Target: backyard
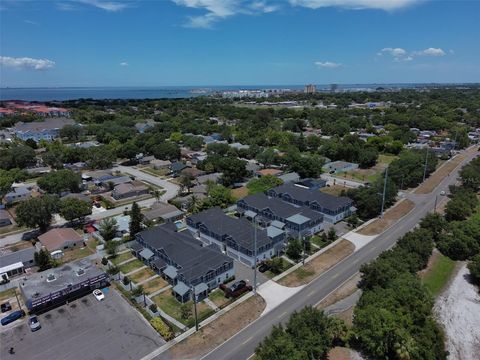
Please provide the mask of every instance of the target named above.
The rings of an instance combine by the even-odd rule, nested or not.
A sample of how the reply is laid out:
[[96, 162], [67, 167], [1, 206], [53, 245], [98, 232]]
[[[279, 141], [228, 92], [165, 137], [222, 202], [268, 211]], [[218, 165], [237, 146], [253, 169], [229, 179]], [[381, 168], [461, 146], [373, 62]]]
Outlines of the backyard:
[[90, 239], [86, 242], [86, 246], [73, 248], [74, 249], [68, 249], [63, 251], [65, 255], [59, 260], [62, 264], [73, 261], [81, 259], [90, 255], [95, 254], [95, 248], [97, 244], [96, 240], [94, 239]]
[[208, 297], [217, 307], [222, 308], [231, 303], [233, 299], [228, 299], [225, 297], [225, 293], [221, 290], [220, 289], [216, 289], [210, 293]]
[[158, 277], [153, 279], [147, 282], [142, 285], [146, 293], [147, 294], [151, 294], [167, 286], [168, 286], [168, 282], [161, 277], [160, 276]]
[[113, 258], [108, 259], [115, 265], [117, 265], [123, 262], [132, 258], [133, 258], [133, 255], [130, 251], [119, 254], [118, 254]]
[[140, 260], [136, 259], [133, 260], [128, 262], [118, 267], [123, 274], [127, 274], [132, 271], [140, 268], [144, 266], [145, 266]]
[[129, 276], [130, 280], [134, 282], [135, 283], [139, 283], [152, 277], [152, 276], [156, 275], [154, 271], [149, 268], [145, 268], [145, 269], [140, 270]]

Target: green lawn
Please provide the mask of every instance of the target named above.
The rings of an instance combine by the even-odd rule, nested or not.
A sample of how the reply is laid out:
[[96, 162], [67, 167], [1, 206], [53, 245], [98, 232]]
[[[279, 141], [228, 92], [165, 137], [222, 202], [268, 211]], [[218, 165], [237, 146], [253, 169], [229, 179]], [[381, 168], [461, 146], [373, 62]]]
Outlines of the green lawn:
[[[280, 273], [282, 273], [294, 265], [292, 264], [283, 258], [281, 258], [282, 262]], [[272, 278], [280, 274], [273, 273], [269, 270], [263, 274], [270, 278]], [[312, 247], [312, 251], [318, 250], [316, 248]]]
[[313, 271], [306, 270], [300, 267], [291, 273], [291, 274], [295, 274], [295, 276], [299, 279], [303, 279], [311, 276], [315, 274], [315, 272]]
[[424, 275], [422, 280], [424, 284], [434, 297], [438, 295], [444, 287], [448, 281], [455, 267], [455, 261], [454, 261], [443, 255], [439, 254], [437, 258], [434, 262], [432, 266]]
[[149, 268], [145, 268], [131, 275], [130, 278], [134, 283], [138, 283], [147, 279], [155, 275], [155, 272]]
[[320, 249], [323, 248], [331, 243], [331, 241], [327, 240], [328, 241], [323, 241], [321, 237], [317, 235], [315, 235], [311, 237], [310, 240], [313, 244], [317, 245]]
[[[166, 313], [187, 326], [190, 327], [194, 325], [193, 305], [193, 301], [186, 302], [187, 305], [192, 307], [192, 315], [187, 319], [182, 318], [181, 313], [181, 308], [182, 304], [174, 298], [170, 291], [166, 291], [152, 298], [152, 300], [156, 303], [158, 307]], [[213, 311], [210, 307], [203, 302], [199, 302], [201, 303], [197, 303], [197, 309], [199, 322], [211, 315]]]
[[123, 265], [119, 266], [120, 271], [125, 274], [129, 273], [130, 272], [143, 266], [145, 265], [140, 261], [141, 260], [135, 259]]
[[394, 155], [380, 154], [378, 157], [378, 163], [389, 164], [393, 161], [399, 158], [397, 157], [399, 156]]
[[125, 253], [119, 254], [115, 257], [110, 259], [110, 260], [114, 265], [118, 265], [120, 263], [129, 259], [133, 258], [133, 254], [131, 252], [127, 252]]
[[168, 282], [162, 278], [158, 277], [154, 279], [147, 282], [148, 283], [143, 284], [144, 291], [148, 294], [150, 294], [163, 288], [167, 286], [168, 286]]
[[232, 299], [228, 299], [225, 297], [225, 293], [221, 290], [220, 289], [216, 289], [209, 294], [208, 298], [216, 305], [220, 308], [224, 307], [230, 303], [231, 303]]

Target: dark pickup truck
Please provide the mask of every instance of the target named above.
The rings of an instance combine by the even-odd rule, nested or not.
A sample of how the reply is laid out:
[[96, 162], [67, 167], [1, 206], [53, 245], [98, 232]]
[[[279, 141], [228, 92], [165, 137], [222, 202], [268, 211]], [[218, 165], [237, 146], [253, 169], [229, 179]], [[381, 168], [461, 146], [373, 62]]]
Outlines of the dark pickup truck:
[[252, 291], [252, 286], [247, 284], [245, 280], [241, 280], [236, 282], [229, 286], [224, 285], [226, 284], [221, 284], [220, 287], [224, 292], [225, 293], [225, 297], [230, 298], [234, 298], [248, 291]]

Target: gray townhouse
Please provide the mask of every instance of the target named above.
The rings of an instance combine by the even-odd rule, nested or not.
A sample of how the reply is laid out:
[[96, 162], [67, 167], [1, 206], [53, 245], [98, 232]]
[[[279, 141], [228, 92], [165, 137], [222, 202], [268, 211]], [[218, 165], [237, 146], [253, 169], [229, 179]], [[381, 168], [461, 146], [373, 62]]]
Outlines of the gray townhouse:
[[[191, 216], [187, 218], [187, 228], [199, 239], [208, 244], [214, 244], [217, 248], [231, 257], [253, 267], [255, 263], [255, 248], [254, 243], [255, 229], [249, 221], [243, 218], [237, 219], [226, 215], [220, 208], [215, 207]], [[270, 226], [265, 229], [257, 228], [256, 234], [257, 239], [256, 243], [257, 247], [257, 262], [272, 258], [273, 256], [277, 256], [283, 249], [286, 237], [285, 231], [276, 227]]]
[[354, 213], [356, 209], [353, 205], [353, 200], [347, 197], [339, 197], [324, 193], [321, 192], [315, 189], [310, 189], [291, 183], [284, 184], [267, 191], [267, 195], [271, 197], [278, 198], [289, 203], [299, 206], [306, 206], [323, 214], [324, 216], [324, 220], [331, 223], [336, 223], [340, 221]]
[[192, 298], [192, 286], [198, 302], [208, 296], [208, 292], [216, 288], [226, 280], [235, 275], [234, 263], [232, 259], [210, 246], [205, 246], [188, 232], [176, 232], [173, 224], [165, 224], [144, 230], [136, 235], [135, 243], [131, 246], [133, 254], [167, 280], [173, 287], [172, 291], [178, 301], [184, 303]]
[[320, 213], [312, 210], [306, 206], [295, 206], [289, 203], [283, 201], [278, 198], [269, 197], [264, 194], [250, 195], [242, 199], [237, 202], [237, 209], [240, 214], [247, 218], [252, 219], [258, 215], [265, 226], [274, 226], [284, 230], [293, 237], [308, 235], [312, 235], [322, 230], [324, 223], [324, 216]]

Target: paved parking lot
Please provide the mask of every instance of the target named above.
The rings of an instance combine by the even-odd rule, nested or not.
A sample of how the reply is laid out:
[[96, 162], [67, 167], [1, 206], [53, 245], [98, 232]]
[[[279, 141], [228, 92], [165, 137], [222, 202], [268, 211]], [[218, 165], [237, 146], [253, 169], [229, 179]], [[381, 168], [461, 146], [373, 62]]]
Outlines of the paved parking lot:
[[[235, 265], [235, 280], [248, 280], [253, 287], [254, 272], [253, 269], [252, 269], [239, 261], [235, 260], [234, 259]], [[261, 273], [260, 273], [257, 268], [257, 286], [269, 280], [266, 276]]]
[[[0, 356], [1, 360], [16, 359], [43, 360], [57, 359], [70, 360], [80, 360], [139, 359], [165, 343], [155, 330], [113, 289], [109, 289], [103, 302], [98, 302], [93, 295], [88, 295], [69, 304], [55, 309], [39, 316], [42, 328], [36, 332], [31, 332], [27, 323], [27, 318], [19, 320], [0, 330], [0, 337], [1, 349]], [[13, 346], [15, 354], [11, 355], [8, 351]]]

